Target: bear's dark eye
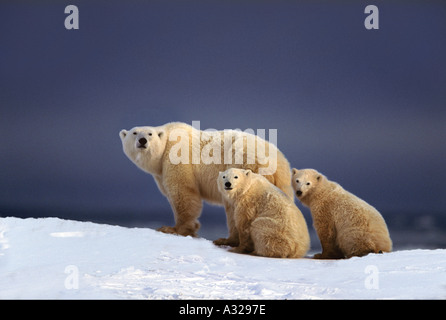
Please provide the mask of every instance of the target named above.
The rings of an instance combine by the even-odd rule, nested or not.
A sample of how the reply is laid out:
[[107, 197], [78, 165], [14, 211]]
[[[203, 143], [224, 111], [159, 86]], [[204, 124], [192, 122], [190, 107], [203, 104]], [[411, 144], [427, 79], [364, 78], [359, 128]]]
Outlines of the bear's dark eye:
[[299, 183], [299, 180], [296, 180], [296, 183]]
[[234, 176], [234, 179], [238, 179], [238, 176]]
[[306, 185], [310, 185], [310, 182], [307, 182]]
[[225, 176], [221, 177], [224, 179], [225, 179]]
[[147, 134], [150, 136], [152, 136], [152, 133]]
[[137, 134], [136, 130], [134, 133], [133, 131], [133, 135], [137, 135]]

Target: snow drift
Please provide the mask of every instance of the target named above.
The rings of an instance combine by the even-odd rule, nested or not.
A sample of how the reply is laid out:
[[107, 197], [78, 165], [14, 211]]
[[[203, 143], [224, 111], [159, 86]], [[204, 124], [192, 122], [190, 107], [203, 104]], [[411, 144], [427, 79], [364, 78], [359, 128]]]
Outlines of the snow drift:
[[214, 246], [210, 240], [163, 234], [150, 229], [130, 228], [51, 218], [32, 219], [0, 218], [0, 299], [222, 299], [446, 299], [446, 250], [407, 250], [384, 254], [372, 254], [360, 258], [356, 257], [346, 260], [274, 259], [229, 253], [227, 249]]

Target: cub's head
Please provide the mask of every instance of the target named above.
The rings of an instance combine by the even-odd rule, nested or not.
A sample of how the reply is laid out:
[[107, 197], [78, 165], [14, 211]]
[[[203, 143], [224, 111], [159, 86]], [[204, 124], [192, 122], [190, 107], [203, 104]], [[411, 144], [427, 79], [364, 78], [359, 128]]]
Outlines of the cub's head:
[[131, 161], [135, 163], [138, 167], [147, 172], [153, 173], [152, 167], [156, 164], [153, 162], [158, 162], [164, 151], [167, 139], [166, 134], [162, 128], [156, 127], [135, 127], [129, 130], [121, 130], [119, 134], [121, 139], [124, 152]]
[[217, 181], [219, 191], [226, 197], [231, 197], [237, 194], [242, 193], [249, 188], [252, 179], [253, 173], [250, 169], [247, 170], [234, 168], [232, 168], [220, 173]]
[[303, 169], [299, 170], [293, 167], [292, 172], [292, 185], [295, 193], [298, 199], [302, 201], [305, 197], [311, 194], [312, 192], [325, 178], [322, 174], [317, 171], [313, 169]]

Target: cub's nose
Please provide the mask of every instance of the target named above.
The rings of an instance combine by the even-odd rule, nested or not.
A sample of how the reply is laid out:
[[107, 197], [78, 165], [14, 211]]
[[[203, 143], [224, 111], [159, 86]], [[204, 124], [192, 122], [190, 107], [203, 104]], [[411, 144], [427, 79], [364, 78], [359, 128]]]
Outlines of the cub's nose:
[[147, 139], [145, 138], [140, 138], [138, 141], [140, 145], [145, 145], [147, 143]]
[[230, 188], [231, 187], [231, 183], [230, 182], [226, 182], [225, 185], [225, 187]]
[[302, 191], [298, 190], [297, 189], [296, 194], [297, 196], [301, 196], [302, 195]]

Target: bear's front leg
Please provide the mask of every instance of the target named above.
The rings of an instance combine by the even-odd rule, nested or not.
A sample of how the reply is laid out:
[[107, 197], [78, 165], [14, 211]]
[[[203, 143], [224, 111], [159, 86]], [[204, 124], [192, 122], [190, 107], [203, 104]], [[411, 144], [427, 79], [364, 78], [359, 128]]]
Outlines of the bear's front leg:
[[239, 244], [239, 235], [237, 229], [235, 225], [234, 214], [234, 207], [228, 202], [224, 200], [223, 201], [224, 203], [227, 220], [227, 224], [229, 232], [229, 234], [228, 238], [220, 238], [216, 240], [213, 241], [214, 244], [220, 246], [226, 246], [237, 247]]
[[337, 235], [336, 227], [333, 222], [329, 220], [326, 216], [313, 216], [314, 226], [317, 232], [321, 245], [322, 249], [322, 253], [315, 254], [313, 258], [316, 259], [339, 259], [343, 258], [343, 253], [339, 248], [336, 241]]
[[239, 245], [229, 250], [230, 252], [239, 253], [252, 253], [254, 250], [254, 244], [251, 238], [248, 229], [247, 232], [238, 233], [240, 234], [240, 241]]
[[164, 226], [158, 229], [158, 231], [185, 236], [197, 237], [197, 231], [199, 230], [200, 226], [198, 219], [201, 213], [202, 207], [202, 201], [198, 192], [192, 188], [186, 187], [183, 188], [179, 187], [174, 190], [167, 193], [168, 199], [174, 212], [174, 217], [176, 223], [174, 227]]
[[251, 234], [251, 218], [253, 214], [251, 210], [243, 208], [243, 207], [234, 210], [235, 225], [239, 235], [239, 245], [236, 247], [229, 250], [229, 251], [239, 253], [250, 253], [254, 251], [255, 245], [252, 239]]
[[331, 242], [325, 242], [321, 241], [322, 251], [322, 253], [315, 254], [313, 258], [316, 259], [343, 259], [344, 255], [340, 249], [339, 249], [335, 243]]

